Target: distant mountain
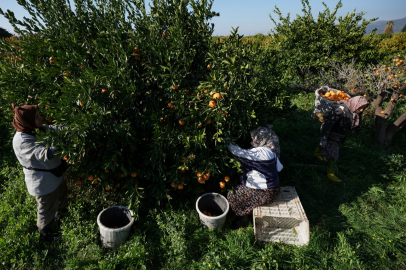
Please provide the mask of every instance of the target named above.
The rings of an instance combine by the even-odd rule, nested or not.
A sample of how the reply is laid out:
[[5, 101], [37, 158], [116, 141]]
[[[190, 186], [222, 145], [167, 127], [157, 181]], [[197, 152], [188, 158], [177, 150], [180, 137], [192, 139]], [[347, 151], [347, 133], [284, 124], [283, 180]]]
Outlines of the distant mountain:
[[[376, 34], [382, 34], [388, 21], [380, 20], [379, 20], [369, 24], [366, 30], [366, 33], [369, 34], [375, 28], [377, 28]], [[393, 27], [393, 29], [394, 33], [399, 32], [400, 32], [402, 28], [406, 25], [406, 16], [405, 18], [394, 20], [392, 21], [395, 23]]]

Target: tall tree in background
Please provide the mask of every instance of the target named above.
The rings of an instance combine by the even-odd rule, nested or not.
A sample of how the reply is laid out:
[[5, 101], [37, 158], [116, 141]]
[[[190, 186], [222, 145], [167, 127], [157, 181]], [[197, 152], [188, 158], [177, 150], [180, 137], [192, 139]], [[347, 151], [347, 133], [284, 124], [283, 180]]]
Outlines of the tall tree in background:
[[385, 34], [393, 34], [393, 30], [394, 22], [392, 21], [388, 21], [383, 32]]
[[5, 29], [1, 27], [0, 28], [0, 38], [5, 38], [10, 37], [13, 35], [10, 33]]

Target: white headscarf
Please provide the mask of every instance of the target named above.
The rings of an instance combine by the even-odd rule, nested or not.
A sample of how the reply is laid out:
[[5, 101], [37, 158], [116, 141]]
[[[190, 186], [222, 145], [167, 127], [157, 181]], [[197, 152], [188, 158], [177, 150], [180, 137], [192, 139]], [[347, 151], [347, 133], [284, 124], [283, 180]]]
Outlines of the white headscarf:
[[251, 145], [254, 147], [265, 147], [270, 148], [280, 159], [280, 154], [279, 139], [275, 132], [272, 129], [273, 126], [268, 124], [266, 127], [258, 127], [257, 129], [253, 130], [250, 132], [252, 140]]

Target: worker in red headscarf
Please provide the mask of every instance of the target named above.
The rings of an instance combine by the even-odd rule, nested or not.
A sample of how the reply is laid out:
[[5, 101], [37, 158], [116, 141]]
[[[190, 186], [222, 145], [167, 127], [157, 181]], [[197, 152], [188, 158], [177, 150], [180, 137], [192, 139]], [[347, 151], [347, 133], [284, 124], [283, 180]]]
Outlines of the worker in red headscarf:
[[327, 177], [335, 182], [342, 182], [334, 173], [339, 155], [339, 144], [344, 142], [348, 134], [352, 132], [353, 133], [360, 131], [362, 126], [362, 113], [369, 103], [365, 97], [361, 96], [357, 96], [350, 99], [343, 104], [341, 104], [334, 109], [327, 117], [321, 126], [321, 136], [319, 146], [318, 146], [314, 155], [321, 160], [328, 160], [329, 162], [327, 169]]
[[65, 210], [67, 206], [67, 186], [64, 178], [67, 167], [67, 163], [55, 154], [55, 147], [46, 148], [45, 144], [36, 144], [36, 130], [44, 131], [55, 131], [63, 129], [57, 126], [47, 126], [42, 124], [43, 119], [40, 115], [38, 105], [29, 105], [19, 106], [12, 104], [14, 116], [13, 126], [17, 129], [13, 139], [13, 148], [16, 156], [19, 162], [24, 168], [25, 180], [29, 194], [35, 196], [38, 204], [37, 211], [37, 224], [40, 234], [40, 240], [52, 241], [60, 239], [60, 235], [54, 232], [53, 227], [54, 220], [60, 218], [60, 212]]

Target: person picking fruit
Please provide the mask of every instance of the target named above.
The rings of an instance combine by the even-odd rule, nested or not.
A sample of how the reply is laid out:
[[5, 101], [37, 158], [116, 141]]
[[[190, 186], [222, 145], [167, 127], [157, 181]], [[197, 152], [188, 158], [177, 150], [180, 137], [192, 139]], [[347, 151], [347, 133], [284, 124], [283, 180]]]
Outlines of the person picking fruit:
[[339, 145], [344, 142], [349, 133], [355, 133], [360, 131], [362, 126], [362, 113], [364, 109], [368, 107], [368, 102], [366, 98], [362, 96], [357, 96], [350, 99], [343, 104], [338, 106], [327, 116], [325, 121], [321, 124], [321, 136], [319, 145], [316, 149], [314, 156], [321, 160], [328, 160], [327, 173], [327, 177], [335, 182], [342, 182], [334, 173], [339, 155]]
[[13, 138], [13, 146], [14, 152], [20, 164], [22, 165], [26, 184], [29, 194], [35, 196], [38, 204], [37, 209], [37, 224], [40, 234], [40, 240], [50, 241], [59, 240], [61, 236], [55, 233], [52, 228], [55, 218], [60, 218], [60, 211], [64, 211], [68, 205], [67, 196], [67, 184], [64, 178], [67, 165], [65, 161], [55, 154], [55, 147], [46, 148], [45, 144], [36, 144], [37, 139], [36, 129], [46, 132], [65, 129], [57, 126], [47, 126], [42, 124], [43, 119], [40, 115], [38, 105], [29, 105], [19, 106], [12, 104], [14, 116], [13, 122], [16, 132]]
[[[251, 141], [252, 148], [247, 150], [243, 149], [238, 146], [234, 145], [230, 142], [227, 146], [232, 155], [236, 157], [241, 164], [241, 168], [243, 171], [233, 183], [234, 191], [228, 193], [227, 197], [232, 211], [237, 217], [230, 226], [231, 229], [237, 229], [247, 224], [248, 220], [247, 216], [252, 214], [254, 208], [266, 204], [271, 204], [274, 200], [278, 198], [280, 192], [278, 171], [279, 173], [283, 167], [279, 160], [280, 151], [279, 146], [279, 139], [273, 130], [271, 124], [266, 127], [259, 127], [251, 132], [252, 143]], [[226, 140], [230, 140], [228, 137]]]

